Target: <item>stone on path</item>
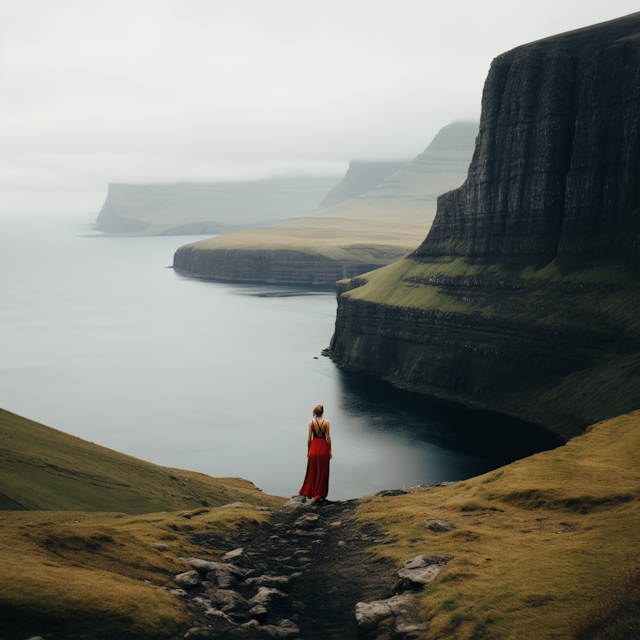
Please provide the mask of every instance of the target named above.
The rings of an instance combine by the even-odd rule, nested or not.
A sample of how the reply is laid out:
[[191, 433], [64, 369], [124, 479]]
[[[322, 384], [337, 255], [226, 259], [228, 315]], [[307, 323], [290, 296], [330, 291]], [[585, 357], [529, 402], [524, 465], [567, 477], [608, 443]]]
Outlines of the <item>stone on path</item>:
[[301, 496], [294, 496], [286, 502], [282, 507], [283, 510], [298, 509], [313, 504], [314, 500]]
[[319, 515], [310, 514], [301, 517], [295, 522], [294, 527], [301, 529], [307, 529], [314, 528], [318, 523], [319, 519]]
[[247, 568], [247, 567], [251, 566], [251, 560], [249, 556], [243, 548], [238, 548], [224, 554], [221, 559], [225, 562], [235, 563], [241, 567]]
[[287, 594], [277, 589], [262, 586], [259, 589], [257, 594], [252, 598], [248, 602], [250, 606], [261, 605], [269, 608], [269, 605], [275, 602], [288, 598]]
[[293, 638], [300, 633], [299, 627], [294, 623], [287, 619], [283, 619], [277, 626], [273, 625], [264, 625], [260, 629], [273, 638]]
[[286, 588], [291, 581], [291, 577], [287, 576], [275, 576], [263, 575], [261, 576], [247, 579], [245, 584], [249, 586], [261, 586], [277, 588]]
[[206, 580], [210, 582], [219, 589], [232, 589], [238, 585], [238, 581], [234, 575], [228, 571], [221, 569], [217, 569], [206, 574]]
[[262, 605], [254, 605], [249, 611], [249, 616], [261, 624], [265, 622], [267, 617], [268, 611], [266, 607]]
[[207, 588], [205, 597], [210, 600], [212, 604], [221, 609], [227, 614], [231, 611], [235, 611], [244, 613], [250, 609], [250, 606], [246, 599], [239, 593], [232, 590], [211, 588]]
[[188, 563], [191, 567], [199, 572], [201, 576], [205, 576], [210, 572], [220, 570], [228, 572], [241, 579], [249, 575], [250, 571], [242, 568], [232, 563], [225, 563], [205, 560], [192, 557], [179, 557], [178, 559]]

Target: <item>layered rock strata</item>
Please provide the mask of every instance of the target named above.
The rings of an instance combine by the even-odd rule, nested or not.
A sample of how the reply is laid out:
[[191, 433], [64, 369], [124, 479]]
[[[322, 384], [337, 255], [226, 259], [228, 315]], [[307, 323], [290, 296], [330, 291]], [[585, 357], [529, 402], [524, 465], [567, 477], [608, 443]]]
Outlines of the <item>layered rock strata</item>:
[[[176, 252], [174, 259], [174, 269], [185, 275], [224, 280], [255, 281], [281, 283], [293, 282], [315, 284], [332, 284], [339, 280], [352, 277], [378, 267], [376, 263], [365, 263], [347, 259], [337, 260], [318, 254], [305, 253], [300, 251], [276, 250], [255, 252], [238, 250], [221, 250], [213, 252], [199, 251], [195, 246], [187, 245]], [[296, 274], [293, 280], [292, 273]]]
[[492, 64], [484, 89], [480, 130], [465, 185], [440, 197], [433, 226], [421, 246], [400, 263], [340, 284], [338, 316], [329, 354], [344, 368], [376, 374], [417, 390], [505, 412], [542, 424], [568, 438], [589, 424], [640, 407], [640, 290], [638, 286], [640, 238], [640, 13], [522, 46], [498, 57]]

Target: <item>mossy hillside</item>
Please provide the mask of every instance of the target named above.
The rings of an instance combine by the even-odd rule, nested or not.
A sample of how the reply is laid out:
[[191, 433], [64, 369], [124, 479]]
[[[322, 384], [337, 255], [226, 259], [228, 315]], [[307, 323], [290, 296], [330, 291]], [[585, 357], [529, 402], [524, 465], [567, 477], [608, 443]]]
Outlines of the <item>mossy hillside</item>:
[[[378, 318], [394, 309], [415, 309], [437, 315], [449, 326], [447, 348], [427, 344], [399, 343], [398, 349], [407, 351], [401, 372], [389, 369], [387, 375], [403, 383], [437, 366], [448, 367], [451, 358], [467, 344], [483, 356], [483, 379], [492, 375], [492, 363], [501, 363], [505, 353], [516, 363], [529, 361], [546, 342], [560, 345], [546, 374], [527, 378], [525, 387], [515, 387], [506, 380], [493, 384], [483, 392], [491, 407], [546, 424], [586, 425], [638, 407], [638, 383], [640, 372], [640, 315], [637, 311], [640, 297], [636, 266], [620, 263], [582, 265], [564, 263], [558, 260], [542, 265], [514, 265], [497, 261], [491, 264], [478, 264], [467, 258], [447, 256], [427, 263], [408, 257], [396, 263], [338, 284], [345, 291], [341, 298], [375, 306]], [[379, 338], [351, 331], [348, 339], [341, 342], [341, 359], [349, 366], [363, 362], [381, 348], [371, 343]]]
[[173, 576], [190, 568], [176, 557], [189, 556], [218, 559], [216, 551], [197, 547], [190, 538], [195, 534], [230, 532], [236, 528], [256, 526], [270, 514], [248, 506], [237, 508], [203, 508], [189, 512], [191, 519], [185, 519], [179, 511], [133, 516], [113, 513], [0, 511], [0, 559], [3, 569], [0, 578], [0, 619], [4, 638], [17, 640], [39, 634], [45, 629], [61, 635], [77, 635], [82, 628], [90, 629], [92, 637], [147, 638], [171, 637], [188, 623], [188, 614], [178, 600], [158, 587], [172, 585]]
[[[372, 548], [372, 557], [397, 562], [422, 553], [447, 555], [453, 559], [422, 595], [421, 615], [432, 623], [429, 637], [446, 639], [517, 638], [522, 640], [569, 636], [572, 630], [572, 620], [607, 596], [613, 581], [626, 574], [639, 557], [640, 535], [640, 411], [594, 425], [587, 433], [552, 451], [543, 452], [456, 485], [395, 497], [367, 499], [359, 508], [356, 516], [388, 532], [385, 543]], [[453, 531], [435, 534], [424, 526], [429, 519], [447, 520], [457, 527]]]
[[161, 467], [89, 442], [0, 409], [0, 436], [2, 440], [0, 451], [0, 510], [47, 510], [114, 511], [132, 514], [220, 505], [240, 501], [267, 506], [277, 506], [283, 499], [261, 493], [248, 481], [235, 478], [213, 478], [201, 473]]

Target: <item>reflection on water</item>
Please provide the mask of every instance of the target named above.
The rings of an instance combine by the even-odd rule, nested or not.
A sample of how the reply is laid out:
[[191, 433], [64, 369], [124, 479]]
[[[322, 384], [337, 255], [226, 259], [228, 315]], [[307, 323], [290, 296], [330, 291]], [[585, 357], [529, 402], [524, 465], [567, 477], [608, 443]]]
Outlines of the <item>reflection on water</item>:
[[390, 433], [399, 438], [407, 438], [447, 449], [501, 463], [524, 457], [542, 450], [558, 446], [562, 441], [536, 425], [490, 412], [473, 409], [451, 402], [399, 389], [373, 377], [339, 371], [338, 378], [341, 395], [341, 409], [354, 421], [359, 421], [366, 415], [364, 427], [369, 430]]
[[321, 401], [331, 422], [334, 456], [331, 466], [330, 499], [355, 497], [384, 488], [462, 479], [556, 444], [554, 439], [532, 426], [397, 389], [371, 377], [342, 372], [320, 354], [331, 338], [335, 316], [335, 295], [332, 287], [224, 283], [185, 278], [165, 268], [177, 247], [199, 237], [126, 238], [93, 239], [78, 237], [88, 231], [87, 216], [24, 218], [0, 216], [0, 267], [5, 275], [0, 289], [0, 407], [89, 440], [165, 466], [191, 469], [216, 476], [242, 476], [269, 492], [288, 496], [298, 491], [304, 476], [307, 425], [312, 407]]

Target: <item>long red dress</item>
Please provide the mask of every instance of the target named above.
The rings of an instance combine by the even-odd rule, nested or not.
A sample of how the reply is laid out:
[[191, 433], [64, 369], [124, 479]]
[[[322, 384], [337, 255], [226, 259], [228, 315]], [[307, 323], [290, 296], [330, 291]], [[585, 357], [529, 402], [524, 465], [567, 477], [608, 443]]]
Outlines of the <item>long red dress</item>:
[[312, 429], [313, 435], [309, 451], [307, 467], [306, 473], [303, 485], [299, 492], [299, 494], [308, 498], [323, 499], [328, 495], [329, 471], [329, 448], [326, 439], [325, 434], [320, 431], [320, 436], [316, 434], [315, 429]]

